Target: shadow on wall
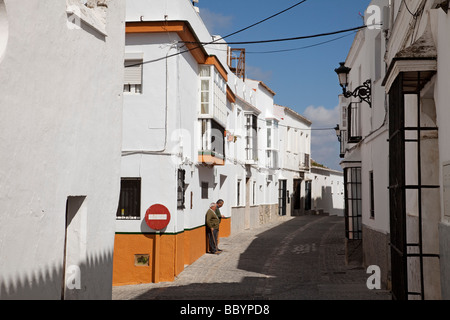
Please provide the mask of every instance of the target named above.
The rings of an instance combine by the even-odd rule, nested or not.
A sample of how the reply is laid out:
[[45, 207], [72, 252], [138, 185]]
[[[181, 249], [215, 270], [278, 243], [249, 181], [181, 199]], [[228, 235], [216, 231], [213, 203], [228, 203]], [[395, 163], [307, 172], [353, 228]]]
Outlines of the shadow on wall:
[[343, 216], [344, 212], [342, 206], [343, 200], [339, 203], [341, 201], [336, 201], [333, 195], [332, 188], [329, 186], [325, 186], [327, 187], [322, 186], [321, 191], [321, 197], [316, 196], [313, 200], [312, 210], [318, 212], [328, 213], [330, 215], [334, 215]]
[[[18, 273], [10, 276], [0, 275], [0, 300], [33, 300], [86, 299], [111, 299], [112, 295], [112, 269], [113, 251], [90, 255], [85, 263], [79, 266], [68, 266], [66, 273], [66, 281], [63, 281], [63, 270], [62, 265], [48, 265], [27, 273]], [[65, 293], [62, 292], [63, 282], [67, 283]]]

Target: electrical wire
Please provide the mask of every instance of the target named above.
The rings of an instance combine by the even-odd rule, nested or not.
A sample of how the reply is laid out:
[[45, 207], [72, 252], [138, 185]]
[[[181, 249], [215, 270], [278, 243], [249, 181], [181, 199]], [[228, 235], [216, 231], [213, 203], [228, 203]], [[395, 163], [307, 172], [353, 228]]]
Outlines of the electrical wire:
[[214, 41], [213, 42], [221, 40], [227, 38], [236, 34], [244, 31], [262, 23], [279, 15], [292, 9], [301, 4], [302, 4], [308, 0], [304, 0], [295, 4], [290, 7], [275, 14], [269, 17], [259, 21], [249, 26], [232, 33], [225, 36]]
[[[305, 36], [293, 37], [289, 38], [273, 39], [268, 40], [246, 41], [233, 42], [223, 43], [216, 43], [219, 44], [229, 45], [256, 44], [267, 43], [280, 42], [297, 40], [301, 40], [314, 38], [327, 36], [337, 34], [349, 32], [353, 31], [357, 31], [361, 29], [367, 28], [368, 27], [364, 25], [362, 26], [356, 27], [348, 29], [341, 30], [330, 32], [324, 33]], [[207, 45], [211, 43], [203, 42], [195, 42], [179, 41], [183, 43]]]
[[[355, 33], [351, 33], [345, 35], [325, 41], [310, 45], [299, 47], [287, 49], [283, 49], [266, 51], [246, 51], [246, 54], [263, 54], [280, 53], [285, 52], [296, 51], [310, 48], [322, 45], [336, 41], [349, 36], [353, 35]], [[221, 50], [219, 49], [214, 49], [217, 50]]]
[[[277, 126], [280, 127], [284, 127], [293, 129], [297, 129], [303, 131], [321, 131], [333, 130], [337, 129], [334, 127], [330, 127], [314, 128], [309, 128], [299, 127], [277, 123]], [[265, 122], [269, 120], [257, 118], [256, 120], [261, 122]], [[278, 123], [278, 120], [277, 121]]]
[[[286, 41], [301, 40], [327, 36], [337, 34], [360, 30], [368, 27], [366, 26], [361, 26], [348, 29], [340, 30], [332, 32], [317, 34], [313, 35], [296, 37], [280, 39], [254, 41], [236, 42], [222, 43], [227, 45], [230, 44], [253, 44], [260, 43], [279, 42]], [[128, 65], [125, 67], [131, 67], [151, 63], [167, 59], [171, 57], [179, 55], [205, 46], [206, 45], [211, 44], [211, 42], [185, 42], [181, 41], [181, 43], [199, 44], [200, 45], [193, 48], [178, 52], [174, 54], [159, 58]], [[332, 40], [328, 41], [331, 42]]]
[[126, 66], [127, 67], [131, 67], [146, 64], [160, 61], [175, 56], [180, 55], [184, 53], [189, 52], [196, 49], [202, 48], [206, 45], [215, 43], [220, 40], [224, 39], [239, 33], [249, 29], [266, 21], [271, 19], [296, 7], [306, 2], [308, 0], [303, 0], [293, 5], [288, 8], [276, 13], [251, 25], [236, 31], [223, 37], [214, 40], [210, 42], [203, 45], [203, 44], [196, 47], [192, 48], [182, 51], [176, 53], [168, 56], [150, 60], [135, 64]]

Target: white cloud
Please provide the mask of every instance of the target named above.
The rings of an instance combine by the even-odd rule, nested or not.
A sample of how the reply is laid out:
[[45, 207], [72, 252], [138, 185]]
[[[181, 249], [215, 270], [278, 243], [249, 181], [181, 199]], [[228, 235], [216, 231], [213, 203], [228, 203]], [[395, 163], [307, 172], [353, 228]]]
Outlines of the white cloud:
[[266, 71], [258, 67], [255, 67], [250, 65], [246, 65], [246, 76], [251, 79], [267, 82], [271, 79], [273, 72], [269, 70], [270, 71]]
[[[225, 16], [219, 13], [215, 13], [205, 8], [200, 8], [200, 15], [207, 28], [212, 35], [215, 35], [221, 31], [229, 29], [232, 25], [233, 16]], [[225, 36], [224, 34], [220, 34], [221, 36]]]
[[311, 105], [305, 109], [304, 114], [307, 118], [313, 122], [313, 127], [326, 127], [335, 126], [339, 121], [339, 106], [337, 106], [333, 109], [326, 109], [325, 107], [321, 106], [316, 107]]
[[312, 128], [331, 128], [328, 130], [312, 130], [311, 139], [311, 156], [315, 161], [333, 169], [340, 170], [339, 161], [340, 163], [339, 152], [339, 144], [334, 129], [333, 129], [339, 121], [339, 106], [337, 106], [333, 109], [328, 109], [322, 106], [308, 106], [304, 112], [305, 117], [312, 121]]

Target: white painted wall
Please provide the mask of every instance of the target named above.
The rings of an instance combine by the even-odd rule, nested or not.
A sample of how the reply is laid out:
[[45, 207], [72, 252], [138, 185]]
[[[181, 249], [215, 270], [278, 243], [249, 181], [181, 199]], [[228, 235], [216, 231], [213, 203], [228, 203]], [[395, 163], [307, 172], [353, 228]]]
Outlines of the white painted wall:
[[[200, 104], [198, 64], [188, 52], [168, 59], [150, 63], [144, 65], [142, 94], [124, 94], [124, 115], [122, 177], [142, 177], [141, 221], [117, 220], [116, 232], [152, 232], [143, 221], [147, 208], [155, 203], [164, 204], [175, 215], [164, 232], [178, 232], [203, 225], [205, 213], [210, 203], [220, 198], [226, 201], [221, 210], [222, 214], [232, 218], [232, 230], [236, 231], [258, 225], [257, 211], [245, 207], [247, 198], [251, 207], [265, 205], [276, 206], [278, 202], [278, 171], [266, 169], [266, 118], [274, 116], [274, 93], [258, 80], [240, 79], [228, 70], [224, 46], [209, 45], [205, 48], [210, 55], [216, 55], [228, 73], [228, 86], [239, 99], [235, 103], [227, 102], [227, 121], [226, 130], [236, 137], [235, 141], [226, 141], [226, 166], [207, 167], [197, 162], [199, 131], [198, 113]], [[212, 41], [211, 36], [189, 0], [181, 0], [152, 3], [133, 0], [127, 0], [127, 21], [187, 21], [200, 41]], [[145, 62], [184, 50], [176, 42], [180, 39], [173, 33], [155, 34], [129, 34], [126, 40], [126, 53], [141, 53]], [[245, 166], [245, 103], [258, 110], [258, 163]], [[176, 173], [178, 168], [186, 169], [186, 208], [181, 211], [176, 209]], [[208, 199], [201, 199], [201, 182], [209, 182]], [[301, 143], [301, 152], [310, 152], [310, 138], [306, 138], [309, 132], [304, 135], [305, 143]], [[241, 181], [239, 204], [237, 198], [237, 183]], [[267, 179], [269, 174], [273, 174], [273, 182]], [[167, 124], [165, 113], [167, 105]], [[246, 189], [247, 177], [249, 185]]]
[[[445, 186], [442, 169], [449, 157], [449, 150], [445, 144], [446, 122], [450, 116], [447, 111], [448, 91], [448, 67], [446, 63], [450, 46], [448, 38], [449, 19], [442, 9], [433, 9], [438, 1], [423, 1], [415, 0], [407, 3], [409, 10], [416, 12], [420, 4], [424, 5], [423, 13], [414, 19], [401, 1], [389, 2], [394, 4], [391, 14], [392, 20], [390, 26], [388, 48], [381, 33], [381, 57], [386, 58], [382, 61], [389, 65], [397, 53], [407, 47], [419, 38], [430, 23], [438, 54], [438, 72], [422, 91], [422, 125], [434, 126], [436, 118], [439, 129], [439, 147], [433, 134], [427, 133], [427, 137], [422, 139], [422, 179], [425, 184], [435, 185], [440, 173], [441, 193], [441, 201], [432, 190], [423, 190], [424, 236], [423, 240], [425, 251], [438, 253], [438, 232], [442, 240], [448, 239], [448, 220], [445, 216], [445, 199], [442, 199]], [[367, 30], [356, 37], [346, 61], [347, 66], [352, 67], [351, 79], [352, 89], [367, 78], [374, 80], [372, 90], [372, 109], [364, 108], [362, 113], [363, 139], [358, 145], [353, 145], [353, 149], [347, 153], [344, 160], [360, 160], [362, 164], [362, 204], [363, 224], [375, 231], [385, 234], [389, 234], [389, 194], [387, 188], [389, 181], [388, 151], [386, 119], [385, 88], [380, 85], [375, 59], [380, 56], [377, 38], [379, 34], [375, 31]], [[444, 271], [448, 261], [448, 246], [441, 244], [441, 271], [435, 260], [426, 259], [424, 271], [426, 299], [439, 298], [441, 289], [437, 275], [441, 272], [441, 280], [445, 286], [442, 292], [449, 292], [448, 270]], [[407, 191], [408, 242], [418, 241], [416, 236], [418, 208], [416, 191]], [[407, 184], [417, 184], [416, 147], [412, 144], [406, 144], [406, 170]], [[405, 96], [406, 123], [415, 126], [417, 122], [415, 111], [417, 103], [415, 97]], [[370, 209], [368, 175], [371, 170], [374, 174], [375, 198], [375, 218], [369, 218]], [[419, 266], [410, 260], [408, 277], [410, 277], [411, 291], [417, 290]], [[441, 228], [439, 228], [437, 212], [441, 212]], [[382, 1], [372, 1], [372, 4], [387, 5]], [[381, 71], [381, 79], [385, 77], [386, 71], [384, 67]], [[439, 172], [436, 169], [436, 162], [439, 157]], [[410, 29], [413, 21], [414, 28]]]
[[[363, 224], [374, 230], [385, 234], [389, 233], [389, 195], [387, 187], [389, 174], [388, 157], [384, 156], [388, 153], [388, 131], [386, 95], [382, 83], [386, 70], [384, 59], [385, 47], [385, 40], [382, 30], [376, 29], [366, 29], [358, 32], [346, 60], [346, 66], [352, 68], [349, 79], [349, 86], [348, 90], [353, 91], [366, 80], [370, 79], [372, 83], [372, 104], [370, 108], [366, 102], [362, 102], [357, 105], [360, 115], [361, 134], [364, 139], [358, 144], [350, 143], [346, 144], [348, 149], [343, 160], [343, 167], [355, 165], [353, 161], [357, 160], [361, 161], [362, 195], [362, 220]], [[374, 190], [375, 218], [370, 218], [370, 198], [369, 175], [372, 170], [374, 174]], [[341, 95], [342, 105], [347, 106], [351, 102], [360, 102], [358, 98], [345, 98]], [[371, 5], [386, 6], [389, 1], [381, 0], [371, 1]]]
[[317, 167], [313, 166], [309, 175], [311, 177], [312, 185], [312, 210], [321, 213], [321, 212], [333, 215], [344, 216], [344, 184], [342, 172], [336, 171], [326, 168]]
[[[447, 122], [450, 118], [450, 110], [447, 108], [450, 97], [450, 92], [448, 89], [448, 84], [450, 80], [450, 65], [445, 61], [449, 61], [450, 55], [450, 40], [445, 34], [450, 27], [450, 18], [440, 9], [438, 10], [434, 10], [430, 18], [435, 29], [434, 34], [435, 43], [438, 43], [437, 49], [438, 51], [438, 72], [436, 76], [436, 81], [434, 95], [434, 99], [436, 107], [436, 117], [439, 130], [439, 153], [441, 172], [440, 176], [441, 185], [445, 188], [442, 169], [442, 166], [450, 160], [450, 148], [446, 142], [445, 138], [450, 134]], [[446, 200], [443, 195], [444, 190], [441, 190], [442, 198], [441, 206], [442, 210], [442, 222], [447, 225], [450, 225], [450, 209], [444, 201]]]
[[447, 62], [450, 58], [450, 41], [448, 37], [448, 31], [450, 28], [450, 17], [444, 13], [442, 9], [431, 10], [430, 18], [433, 29], [433, 34], [434, 40], [437, 44], [438, 61], [437, 62], [438, 72], [436, 76], [436, 82], [434, 92], [434, 101], [436, 108], [436, 114], [437, 124], [439, 128], [439, 166], [440, 168], [439, 177], [441, 189], [441, 201], [440, 205], [441, 211], [441, 221], [439, 227], [439, 241], [441, 284], [442, 299], [449, 299], [450, 295], [450, 271], [448, 267], [450, 259], [450, 249], [448, 239], [450, 232], [450, 211], [448, 199], [448, 182], [446, 176], [447, 172], [444, 167], [450, 160], [450, 148], [445, 138], [450, 134], [449, 129], [447, 124], [450, 119], [450, 113], [448, 109], [448, 102], [450, 98], [450, 93], [448, 89], [448, 84], [450, 80], [450, 67]]
[[[5, 18], [5, 5], [8, 24], [8, 41], [4, 52], [0, 52], [0, 107], [2, 111], [0, 131], [0, 203], [3, 212], [0, 218], [0, 299], [60, 299], [63, 279], [63, 269], [66, 202], [69, 196], [85, 196], [80, 223], [81, 240], [80, 272], [80, 289], [72, 291], [67, 297], [87, 299], [107, 299], [111, 297], [112, 283], [112, 257], [114, 241], [114, 218], [119, 194], [122, 117], [122, 96], [124, 23], [125, 10], [123, 2], [111, 1], [107, 10], [106, 25], [106, 37], [83, 22], [77, 28], [67, 22], [66, 1], [30, 0], [25, 6], [19, 1], [7, 0], [0, 2], [0, 18]], [[5, 38], [5, 29], [2, 21], [0, 40]]]

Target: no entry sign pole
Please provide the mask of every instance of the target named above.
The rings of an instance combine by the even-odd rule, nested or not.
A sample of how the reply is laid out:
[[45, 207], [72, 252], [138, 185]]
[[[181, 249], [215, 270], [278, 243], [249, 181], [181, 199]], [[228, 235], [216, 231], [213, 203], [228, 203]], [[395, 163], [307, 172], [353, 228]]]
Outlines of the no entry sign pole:
[[[148, 226], [153, 230], [160, 231], [167, 227], [170, 221], [171, 216], [169, 210], [163, 205], [159, 204], [155, 204], [147, 209], [145, 216], [145, 221]], [[153, 282], [155, 283], [159, 283], [160, 267], [160, 239], [161, 235], [159, 231], [155, 235], [153, 253], [154, 251]]]

